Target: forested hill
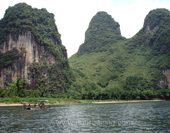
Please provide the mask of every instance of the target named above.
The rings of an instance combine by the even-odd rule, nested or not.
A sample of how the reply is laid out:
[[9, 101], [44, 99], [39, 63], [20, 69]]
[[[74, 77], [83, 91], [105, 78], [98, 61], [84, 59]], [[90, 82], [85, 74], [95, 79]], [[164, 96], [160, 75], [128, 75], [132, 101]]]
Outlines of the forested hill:
[[[141, 92], [144, 96], [143, 92], [150, 93], [146, 91], [160, 90], [162, 88], [166, 89], [169, 87], [170, 89], [170, 62], [169, 51], [170, 40], [169, 36], [170, 32], [170, 12], [165, 9], [157, 9], [149, 12], [144, 21], [144, 24], [140, 31], [130, 39], [124, 39], [121, 35], [119, 30], [119, 25], [106, 13], [100, 12], [92, 18], [89, 27], [86, 32], [85, 37], [85, 41], [80, 47], [76, 54], [69, 58], [69, 64], [74, 70], [75, 75], [77, 75], [76, 80], [80, 82], [77, 83], [84, 89], [80, 90], [83, 91], [87, 97], [100, 97], [104, 96], [108, 97], [108, 91], [109, 94], [119, 92], [128, 92], [129, 95], [132, 92]], [[102, 14], [104, 19], [98, 19], [98, 21], [94, 21], [101, 15]], [[111, 24], [111, 19], [113, 24], [110, 28], [102, 25], [107, 25]], [[134, 96], [134, 98], [138, 96]]]
[[[65, 92], [70, 85], [70, 81], [69, 79], [70, 75], [66, 49], [62, 44], [54, 18], [54, 14], [50, 13], [45, 9], [41, 9], [33, 8], [25, 3], [20, 3], [8, 8], [5, 12], [4, 17], [0, 21], [0, 83], [0, 87], [7, 89], [6, 96], [19, 95], [24, 96], [24, 92], [19, 92], [20, 88], [19, 90], [12, 87], [8, 84], [4, 84], [5, 80], [9, 83], [16, 82], [19, 78], [25, 81], [27, 85], [21, 87], [25, 89], [37, 90], [40, 92], [40, 96], [51, 96], [56, 94]], [[17, 93], [11, 93], [15, 91]], [[12, 86], [16, 85], [11, 85]]]
[[80, 46], [79, 51], [78, 49], [78, 54], [79, 56], [85, 53], [98, 52], [106, 51], [109, 47], [118, 41], [123, 40], [125, 39], [121, 36], [120, 29], [120, 27], [118, 23], [110, 16], [112, 15], [110, 15], [105, 12], [98, 12], [92, 19], [90, 22], [89, 26], [85, 34], [85, 40], [83, 44], [81, 45]]

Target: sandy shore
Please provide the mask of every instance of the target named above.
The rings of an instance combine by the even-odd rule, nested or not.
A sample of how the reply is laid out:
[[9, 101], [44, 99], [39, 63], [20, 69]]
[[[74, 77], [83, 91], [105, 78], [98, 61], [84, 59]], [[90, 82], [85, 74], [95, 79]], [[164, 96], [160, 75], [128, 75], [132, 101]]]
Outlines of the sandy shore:
[[0, 106], [23, 106], [23, 104], [10, 104], [0, 103]]
[[147, 102], [160, 101], [166, 101], [164, 100], [134, 100], [130, 101], [107, 101], [95, 102], [91, 102], [97, 104], [110, 103], [125, 103], [138, 102]]
[[[131, 100], [127, 101], [104, 101], [96, 102], [92, 102], [92, 104], [97, 104], [112, 103], [125, 103], [140, 102], [146, 102], [161, 101], [166, 101], [164, 100], [135, 100], [129, 101]], [[73, 104], [91, 104], [89, 103], [57, 103], [55, 104], [45, 104], [48, 105], [58, 105]], [[0, 106], [23, 106], [23, 104], [10, 104], [0, 103]], [[30, 105], [33, 106], [33, 104]]]
[[[90, 104], [88, 103], [63, 103], [49, 104], [48, 103], [44, 105], [62, 105], [75, 104]], [[0, 107], [3, 106], [23, 106], [23, 104], [16, 104], [18, 103], [10, 104], [0, 103]], [[30, 106], [34, 106], [34, 104], [30, 104]]]

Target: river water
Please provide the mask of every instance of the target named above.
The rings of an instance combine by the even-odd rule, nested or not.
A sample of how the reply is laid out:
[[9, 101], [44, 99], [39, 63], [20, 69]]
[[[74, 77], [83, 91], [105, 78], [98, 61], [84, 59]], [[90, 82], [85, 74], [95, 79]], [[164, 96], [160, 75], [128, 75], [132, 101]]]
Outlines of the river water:
[[69, 133], [90, 132], [99, 133], [122, 132], [137, 132], [135, 133], [145, 132], [149, 133], [153, 132], [162, 133], [166, 132], [170, 132], [170, 101], [161, 101], [159, 102], [144, 102], [132, 103], [96, 104], [82, 104], [62, 105], [58, 105], [52, 106], [52, 109], [32, 110], [25, 110], [21, 107], [0, 107], [0, 133], [10, 133], [14, 132], [23, 133], [49, 133]]

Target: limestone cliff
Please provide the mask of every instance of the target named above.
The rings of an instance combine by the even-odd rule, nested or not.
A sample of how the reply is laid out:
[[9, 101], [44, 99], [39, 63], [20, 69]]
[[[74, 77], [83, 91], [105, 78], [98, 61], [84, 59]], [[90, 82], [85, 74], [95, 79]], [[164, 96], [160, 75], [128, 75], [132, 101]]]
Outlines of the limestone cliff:
[[[43, 93], [55, 94], [59, 93], [64, 92], [68, 86], [68, 82], [67, 73], [69, 67], [67, 59], [67, 55], [65, 47], [62, 45], [59, 33], [58, 34], [57, 28], [54, 22], [54, 15], [49, 13], [44, 9], [34, 9], [26, 4], [24, 3], [20, 3], [6, 10], [4, 17], [0, 22], [0, 26], [1, 30], [0, 35], [1, 42], [0, 43], [0, 60], [1, 64], [0, 73], [0, 87], [6, 88], [4, 81], [10, 82], [18, 80], [16, 78], [26, 79], [27, 85], [24, 89], [39, 89], [43, 96]], [[16, 56], [13, 59], [11, 55]], [[20, 23], [20, 25], [16, 24]], [[15, 16], [15, 18], [12, 17]]]
[[35, 37], [28, 29], [27, 31], [23, 31], [22, 34], [18, 35], [14, 34], [9, 34], [7, 37], [7, 42], [4, 42], [1, 47], [0, 52], [2, 53], [6, 53], [9, 51], [13, 51], [11, 50], [15, 49], [19, 50], [15, 53], [20, 54], [20, 55], [19, 59], [13, 60], [15, 61], [11, 65], [7, 67], [1, 68], [0, 79], [0, 83], [1, 87], [5, 88], [4, 83], [4, 81], [12, 82], [17, 80], [17, 78], [26, 79], [27, 83], [28, 83], [27, 88], [30, 89], [35, 89], [38, 78], [43, 75], [46, 77], [47, 81], [48, 84], [49, 82], [49, 73], [48, 71], [44, 71], [44, 73], [36, 74], [34, 72], [34, 64], [37, 63], [39, 64], [37, 65], [43, 65], [43, 62], [46, 62], [48, 66], [49, 66], [57, 62], [57, 61], [54, 56], [55, 55], [50, 54], [47, 57], [43, 55], [47, 52], [47, 49], [43, 46], [37, 43], [36, 44]]
[[166, 87], [170, 88], [170, 69], [167, 69], [162, 71], [163, 73], [166, 77], [167, 78], [163, 79], [161, 78], [158, 83], [158, 84], [161, 88]]

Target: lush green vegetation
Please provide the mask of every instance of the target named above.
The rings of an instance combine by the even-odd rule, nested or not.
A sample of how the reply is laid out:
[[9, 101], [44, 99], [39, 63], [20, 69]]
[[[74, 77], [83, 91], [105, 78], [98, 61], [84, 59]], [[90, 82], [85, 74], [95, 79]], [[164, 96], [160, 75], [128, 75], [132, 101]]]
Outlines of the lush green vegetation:
[[85, 41], [80, 47], [78, 53], [78, 55], [81, 55], [85, 53], [98, 52], [106, 51], [110, 46], [111, 45], [117, 42], [117, 41], [124, 40], [120, 33], [119, 24], [109, 15], [105, 12], [98, 12], [92, 19], [87, 30], [85, 34]]
[[0, 88], [0, 97], [5, 97], [3, 98], [7, 97], [9, 98], [12, 97], [40, 97], [40, 92], [37, 90], [24, 90], [24, 87], [27, 85], [25, 80], [21, 80], [21, 82], [19, 77], [15, 83], [14, 81], [11, 83], [9, 83], [5, 81], [5, 85], [9, 88], [5, 90], [2, 88]]
[[18, 59], [19, 55], [18, 53], [20, 53], [16, 50], [18, 49], [12, 49], [12, 50], [7, 52], [3, 54], [0, 52], [0, 68], [6, 67], [12, 65], [13, 60]]
[[[25, 90], [24, 87], [26, 85], [24, 80], [20, 81], [19, 79], [15, 82], [9, 83], [5, 82], [8, 88], [7, 90], [0, 89], [0, 97], [5, 98], [7, 100], [0, 99], [3, 102], [13, 101], [17, 102], [26, 101], [34, 102], [36, 98], [44, 97], [50, 99], [52, 103], [56, 103], [56, 99], [62, 103], [75, 99], [79, 101], [80, 100], [128, 100], [135, 99], [139, 100], [166, 99], [170, 99], [170, 90], [165, 86], [162, 88], [158, 85], [159, 79], [166, 80], [166, 76], [161, 71], [170, 68], [169, 47], [169, 36], [170, 28], [169, 21], [170, 15], [169, 11], [162, 9], [151, 11], [147, 16], [145, 20], [144, 26], [133, 38], [126, 39], [120, 35], [119, 25], [111, 16], [104, 12], [97, 13], [91, 21], [86, 32], [85, 41], [80, 47], [78, 52], [69, 59], [70, 69], [68, 65], [67, 59], [63, 59], [63, 56], [66, 55], [66, 51], [64, 47], [61, 43], [60, 36], [55, 25], [54, 19], [54, 15], [47, 12], [46, 9], [34, 9], [24, 3], [22, 3], [7, 9], [3, 19], [0, 22], [0, 38], [1, 42], [7, 41], [6, 35], [10, 34], [22, 34], [23, 31], [30, 30], [35, 37], [37, 42], [47, 48], [47, 52], [43, 55], [48, 57], [51, 52], [56, 58], [57, 62], [49, 67], [45, 61], [42, 66], [37, 63], [33, 63], [33, 73], [39, 75], [39, 78], [36, 86], [38, 90]], [[2, 63], [1, 67], [5, 67], [11, 65], [12, 61], [18, 58], [18, 53], [13, 51], [4, 54], [0, 53], [0, 63]], [[47, 85], [45, 77], [41, 74], [45, 71], [49, 71], [50, 83]], [[151, 34], [146, 33], [147, 26], [150, 26]], [[56, 40], [55, 46], [51, 39]], [[66, 92], [61, 94], [62, 90]]]
[[47, 98], [45, 97], [41, 98], [43, 97], [39, 98], [22, 98], [15, 96], [17, 97], [7, 98], [0, 98], [0, 103], [10, 104], [17, 103], [28, 102], [28, 104], [32, 104], [36, 103], [36, 100], [47, 100], [50, 101], [46, 104], [70, 104], [75, 103], [73, 104], [82, 103], [92, 103], [92, 100], [79, 100], [64, 98]]
[[[99, 46], [101, 52], [97, 51], [85, 52], [79, 57], [82, 45], [85, 47], [86, 40], [91, 39], [91, 37], [86, 33], [85, 43], [81, 45], [78, 52], [69, 59], [69, 63], [71, 67], [84, 74], [86, 76], [82, 77], [76, 72], [74, 72], [76, 76], [76, 80], [79, 87], [76, 90], [76, 86], [72, 86], [75, 88], [71, 90], [79, 93], [73, 97], [85, 99], [148, 99], [152, 99], [156, 98], [165, 99], [170, 99], [168, 86], [164, 86], [161, 88], [158, 84], [160, 79], [166, 81], [166, 76], [161, 71], [170, 68], [170, 61], [169, 54], [167, 54], [169, 50], [169, 27], [170, 12], [165, 9], [159, 9], [150, 12], [147, 16], [145, 20], [144, 27], [133, 37], [129, 39], [123, 40], [118, 39], [113, 43], [106, 49], [99, 44], [93, 43], [94, 47], [98, 48]], [[146, 33], [146, 27], [149, 26], [152, 34]], [[86, 89], [86, 85], [83, 84], [89, 84], [89, 86], [96, 86], [92, 89]], [[96, 37], [96, 41], [100, 41], [100, 37]], [[91, 29], [89, 28], [86, 32], [89, 30], [94, 31], [97, 29]], [[98, 21], [98, 25], [102, 24], [102, 22]], [[107, 21], [103, 20], [106, 24], [107, 26]], [[97, 36], [98, 33], [94, 34]], [[111, 34], [114, 35], [114, 33]]]
[[158, 51], [162, 53], [162, 54], [166, 54], [170, 55], [169, 53], [170, 39], [169, 37], [170, 33], [170, 14], [168, 10], [164, 9], [159, 9], [151, 11], [150, 12], [146, 17], [145, 20], [145, 24], [144, 29], [146, 29], [149, 24], [150, 26], [150, 30], [152, 31], [156, 30], [156, 32], [152, 35], [154, 36], [151, 36], [149, 40], [149, 44], [153, 49]]
[[[39, 63], [34, 62], [33, 65], [32, 72], [33, 70], [33, 75], [35, 75], [39, 78], [36, 87], [40, 93], [40, 96], [51, 96], [62, 92], [66, 92], [67, 87], [68, 89], [72, 81], [72, 79], [74, 80], [73, 76], [69, 75], [72, 73], [69, 69], [66, 50], [62, 43], [60, 39], [60, 35], [57, 28], [55, 24], [54, 16], [51, 12], [50, 14], [46, 9], [39, 9], [33, 8], [25, 3], [19, 3], [12, 7], [9, 7], [5, 12], [4, 16], [0, 21], [0, 47], [5, 43], [3, 42], [8, 42], [8, 35], [11, 34], [13, 38], [17, 38], [19, 35], [24, 34], [29, 30], [32, 34], [32, 38], [35, 38], [36, 42], [40, 45], [44, 46], [46, 51], [44, 55], [46, 57], [47, 57], [52, 54], [55, 57], [56, 63], [49, 66], [48, 67], [47, 62], [44, 61], [44, 63], [40, 65]], [[15, 61], [21, 61], [21, 58], [19, 59], [20, 54], [25, 51], [20, 52], [20, 53], [14, 49], [5, 53], [0, 53], [0, 70], [4, 67], [10, 66]], [[45, 72], [48, 72], [50, 77], [48, 85], [45, 81], [47, 81], [46, 77], [42, 74]]]

